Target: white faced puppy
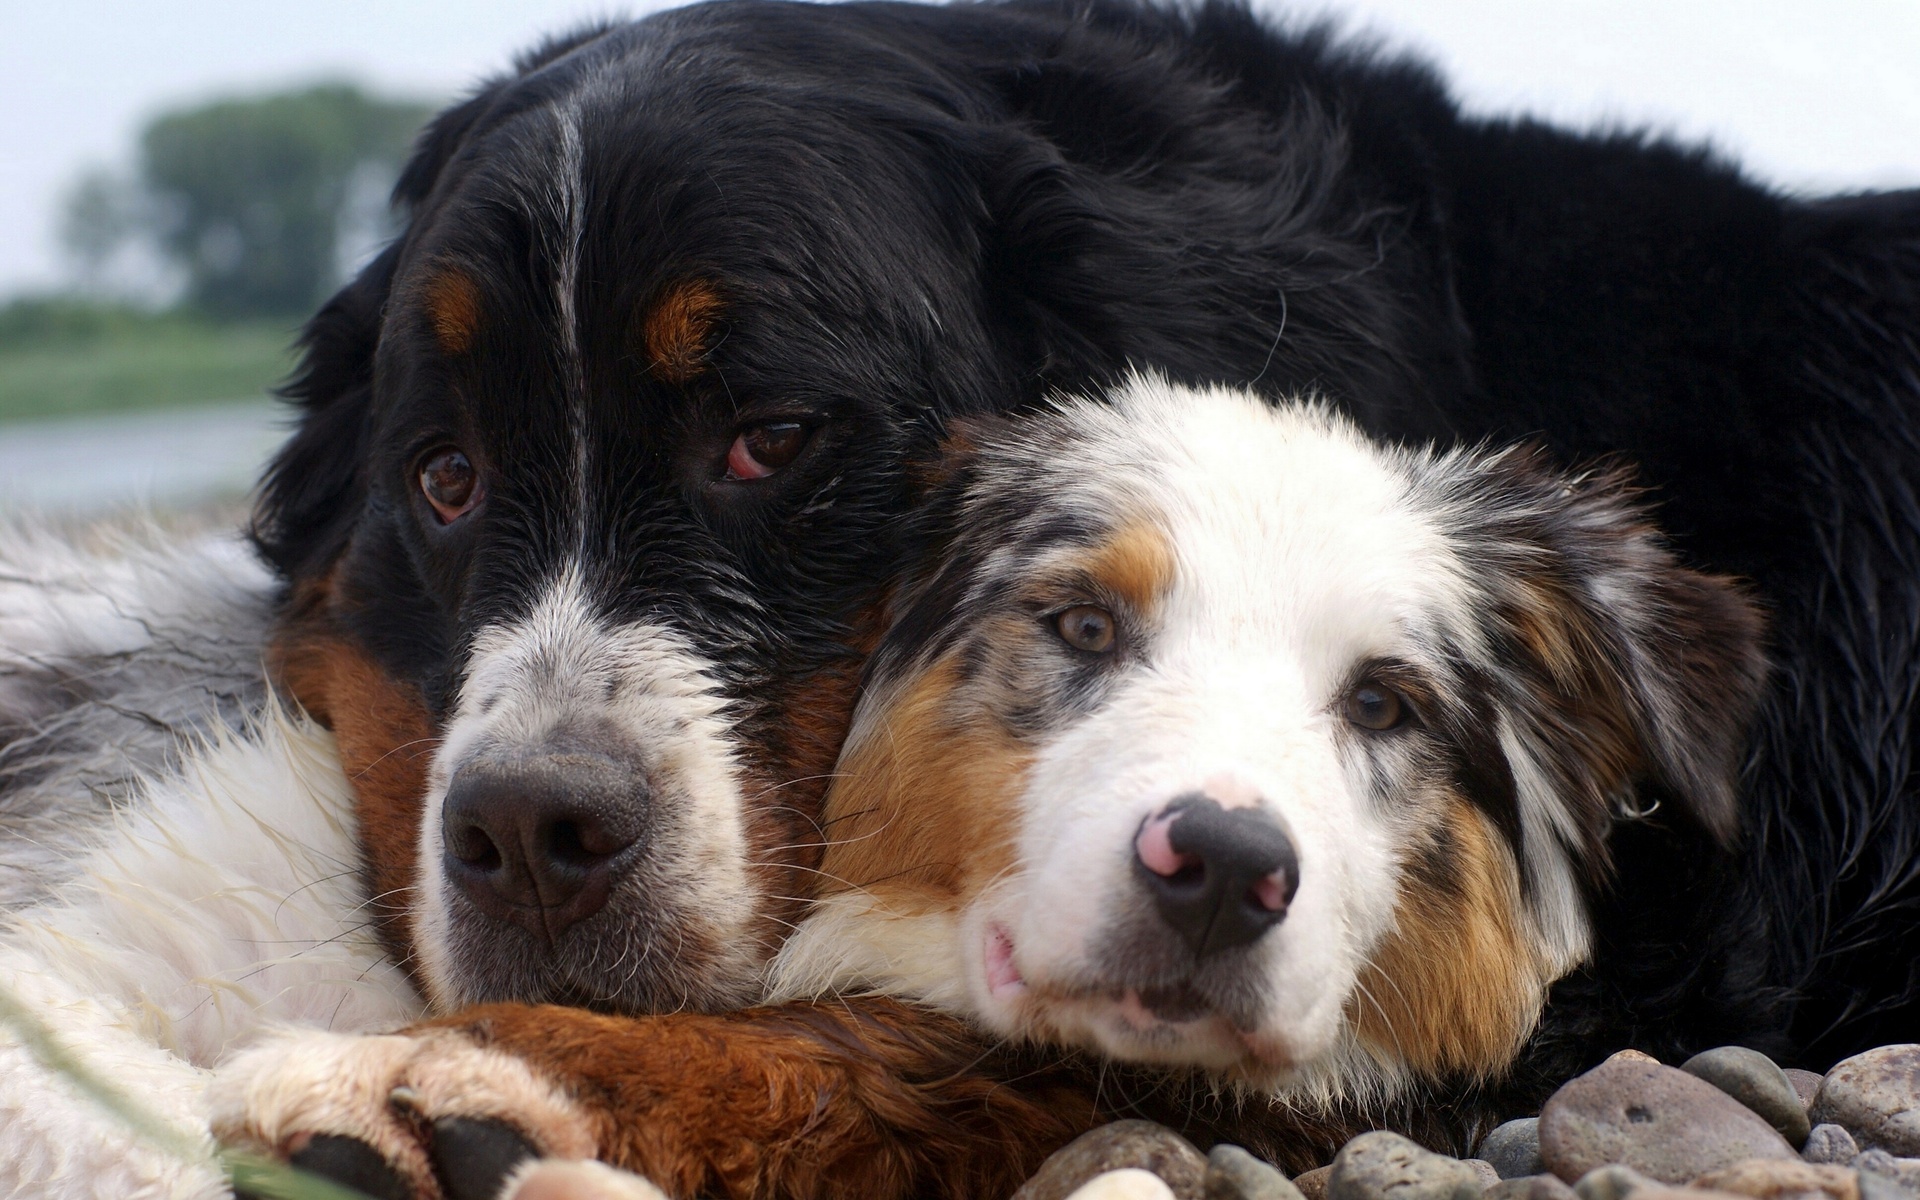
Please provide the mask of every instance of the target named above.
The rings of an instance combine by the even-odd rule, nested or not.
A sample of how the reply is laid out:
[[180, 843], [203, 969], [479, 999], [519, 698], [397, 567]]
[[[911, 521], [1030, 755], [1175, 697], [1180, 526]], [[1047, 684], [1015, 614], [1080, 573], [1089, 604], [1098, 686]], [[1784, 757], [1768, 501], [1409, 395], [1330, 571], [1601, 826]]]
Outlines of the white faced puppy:
[[1550, 985], [1591, 954], [1591, 903], [1608, 870], [1607, 832], [1615, 814], [1666, 800], [1682, 822], [1725, 838], [1736, 822], [1732, 782], [1764, 674], [1757, 612], [1729, 582], [1682, 568], [1616, 473], [1554, 474], [1534, 450], [1423, 452], [1376, 445], [1329, 409], [1136, 378], [1111, 397], [968, 430], [942, 487], [937, 560], [906, 590], [874, 663], [828, 807], [827, 893], [776, 962], [775, 991], [785, 997], [871, 987], [966, 1016], [994, 1035], [1090, 1047], [1118, 1059], [1198, 1067], [1306, 1102], [1389, 1098], [1415, 1079], [1484, 1078], [1510, 1063], [1538, 1023]]

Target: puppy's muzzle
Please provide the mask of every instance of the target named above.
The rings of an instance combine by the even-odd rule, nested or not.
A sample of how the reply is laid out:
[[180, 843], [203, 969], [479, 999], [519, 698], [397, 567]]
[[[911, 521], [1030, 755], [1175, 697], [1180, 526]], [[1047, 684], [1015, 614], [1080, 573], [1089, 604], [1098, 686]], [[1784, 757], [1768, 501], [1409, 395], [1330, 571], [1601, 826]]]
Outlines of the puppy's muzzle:
[[1300, 882], [1298, 860], [1293, 843], [1280, 819], [1258, 806], [1227, 808], [1211, 797], [1196, 793], [1181, 797], [1144, 821], [1135, 839], [1134, 874], [1152, 897], [1160, 916], [1199, 960], [1253, 942], [1282, 921]]
[[589, 753], [560, 753], [468, 762], [452, 774], [442, 811], [446, 877], [484, 914], [513, 923], [551, 944], [567, 929], [604, 908], [618, 880], [638, 857], [650, 807], [647, 786], [641, 775], [613, 758]]

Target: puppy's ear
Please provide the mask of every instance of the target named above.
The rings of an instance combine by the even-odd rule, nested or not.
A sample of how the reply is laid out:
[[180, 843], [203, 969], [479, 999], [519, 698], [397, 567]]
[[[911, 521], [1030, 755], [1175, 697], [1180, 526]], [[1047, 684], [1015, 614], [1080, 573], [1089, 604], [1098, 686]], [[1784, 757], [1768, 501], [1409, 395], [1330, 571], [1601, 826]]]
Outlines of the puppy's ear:
[[1553, 470], [1539, 449], [1523, 448], [1485, 459], [1477, 496], [1460, 496], [1462, 552], [1496, 568], [1491, 610], [1503, 658], [1523, 668], [1507, 680], [1507, 705], [1531, 757], [1578, 807], [1578, 822], [1600, 837], [1613, 812], [1645, 811], [1656, 801], [1668, 802], [1723, 845], [1739, 833], [1738, 783], [1747, 740], [1768, 676], [1762, 612], [1735, 581], [1686, 567], [1656, 529], [1626, 469], [1608, 468], [1571, 475]]

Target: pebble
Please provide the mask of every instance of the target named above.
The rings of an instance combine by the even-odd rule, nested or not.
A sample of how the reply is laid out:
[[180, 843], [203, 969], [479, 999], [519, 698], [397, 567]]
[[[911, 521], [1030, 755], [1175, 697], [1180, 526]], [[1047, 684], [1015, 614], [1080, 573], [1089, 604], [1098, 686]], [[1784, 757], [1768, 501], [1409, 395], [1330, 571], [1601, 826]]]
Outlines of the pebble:
[[1487, 1189], [1484, 1194], [1485, 1200], [1577, 1200], [1577, 1196], [1567, 1184], [1551, 1174], [1542, 1173], [1522, 1177], [1506, 1179]]
[[1543, 1161], [1561, 1180], [1572, 1181], [1605, 1164], [1623, 1164], [1664, 1183], [1683, 1184], [1699, 1175], [1754, 1158], [1799, 1159], [1796, 1153], [1770, 1124], [1718, 1088], [1680, 1070], [1618, 1056], [1565, 1084], [1549, 1099], [1540, 1116], [1539, 1135]]
[[1920, 1158], [1898, 1157], [1878, 1149], [1867, 1151], [1858, 1156], [1851, 1165], [1864, 1176], [1869, 1174], [1892, 1182], [1913, 1196], [1920, 1197]]
[[1629, 1194], [1661, 1186], [1659, 1183], [1624, 1165], [1614, 1163], [1599, 1166], [1584, 1174], [1574, 1183], [1573, 1188], [1579, 1200], [1623, 1200]]
[[1326, 1200], [1480, 1200], [1483, 1189], [1479, 1173], [1462, 1161], [1428, 1151], [1408, 1139], [1389, 1132], [1372, 1132], [1355, 1137], [1336, 1155], [1326, 1190]]
[[1138, 1168], [1124, 1168], [1098, 1174], [1073, 1192], [1066, 1200], [1173, 1200], [1173, 1193], [1164, 1180], [1152, 1172]]
[[1478, 1156], [1491, 1164], [1502, 1180], [1510, 1180], [1539, 1175], [1546, 1170], [1540, 1154], [1538, 1118], [1523, 1118], [1503, 1123], [1487, 1134], [1477, 1149]]
[[1864, 1148], [1884, 1150], [1894, 1156], [1920, 1156], [1920, 1043], [1885, 1046], [1844, 1060], [1828, 1071], [1810, 1113], [1816, 1123], [1834, 1123], [1845, 1127]]
[[1328, 1165], [1310, 1170], [1295, 1177], [1292, 1182], [1307, 1200], [1325, 1200], [1328, 1181], [1331, 1175], [1332, 1167]]
[[1803, 1147], [1812, 1126], [1805, 1108], [1784, 1071], [1764, 1054], [1744, 1047], [1727, 1046], [1706, 1051], [1687, 1060], [1680, 1069], [1716, 1086], [1764, 1118], [1795, 1148]]
[[1860, 1200], [1856, 1172], [1843, 1166], [1765, 1159], [1753, 1160], [1705, 1175], [1693, 1181], [1690, 1186], [1727, 1192], [1763, 1200], [1787, 1200], [1792, 1197], [1829, 1197], [1833, 1200]]
[[1122, 1120], [1090, 1130], [1049, 1157], [1036, 1174], [1014, 1193], [1013, 1200], [1066, 1200], [1098, 1176], [1126, 1168], [1137, 1168], [1151, 1172], [1163, 1180], [1176, 1200], [1203, 1200], [1207, 1160], [1185, 1139], [1161, 1125], [1144, 1120]]
[[1481, 1158], [1468, 1158], [1460, 1161], [1475, 1172], [1483, 1188], [1491, 1187], [1502, 1181], [1501, 1177], [1497, 1171], [1491, 1163]]
[[1802, 1069], [1788, 1068], [1785, 1073], [1803, 1107], [1810, 1109], [1823, 1079], [1823, 1075]]
[[1204, 1200], [1305, 1200], [1298, 1188], [1274, 1167], [1238, 1146], [1223, 1143], [1215, 1146], [1208, 1154], [1203, 1186]]
[[1842, 1127], [1833, 1123], [1814, 1126], [1802, 1150], [1802, 1156], [1805, 1161], [1818, 1164], [1848, 1165], [1860, 1152], [1859, 1147], [1851, 1135]]

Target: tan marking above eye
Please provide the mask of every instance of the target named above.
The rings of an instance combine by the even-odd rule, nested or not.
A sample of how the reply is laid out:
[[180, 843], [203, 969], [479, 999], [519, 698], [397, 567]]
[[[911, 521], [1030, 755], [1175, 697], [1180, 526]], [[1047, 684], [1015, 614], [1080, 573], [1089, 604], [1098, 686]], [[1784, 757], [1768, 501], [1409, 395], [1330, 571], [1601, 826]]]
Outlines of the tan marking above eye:
[[1090, 578], [1115, 597], [1124, 601], [1131, 612], [1143, 617], [1153, 612], [1164, 595], [1171, 589], [1175, 575], [1175, 556], [1164, 530], [1145, 522], [1134, 522], [1123, 526], [1096, 547], [1085, 561], [1084, 570]]
[[725, 305], [717, 288], [709, 280], [693, 279], [669, 286], [649, 306], [641, 320], [641, 338], [652, 372], [669, 382], [682, 383], [700, 373], [709, 350], [714, 328]]
[[481, 321], [479, 289], [470, 276], [459, 270], [447, 269], [430, 281], [425, 289], [425, 305], [430, 325], [442, 350], [449, 355], [465, 354], [471, 348]]

